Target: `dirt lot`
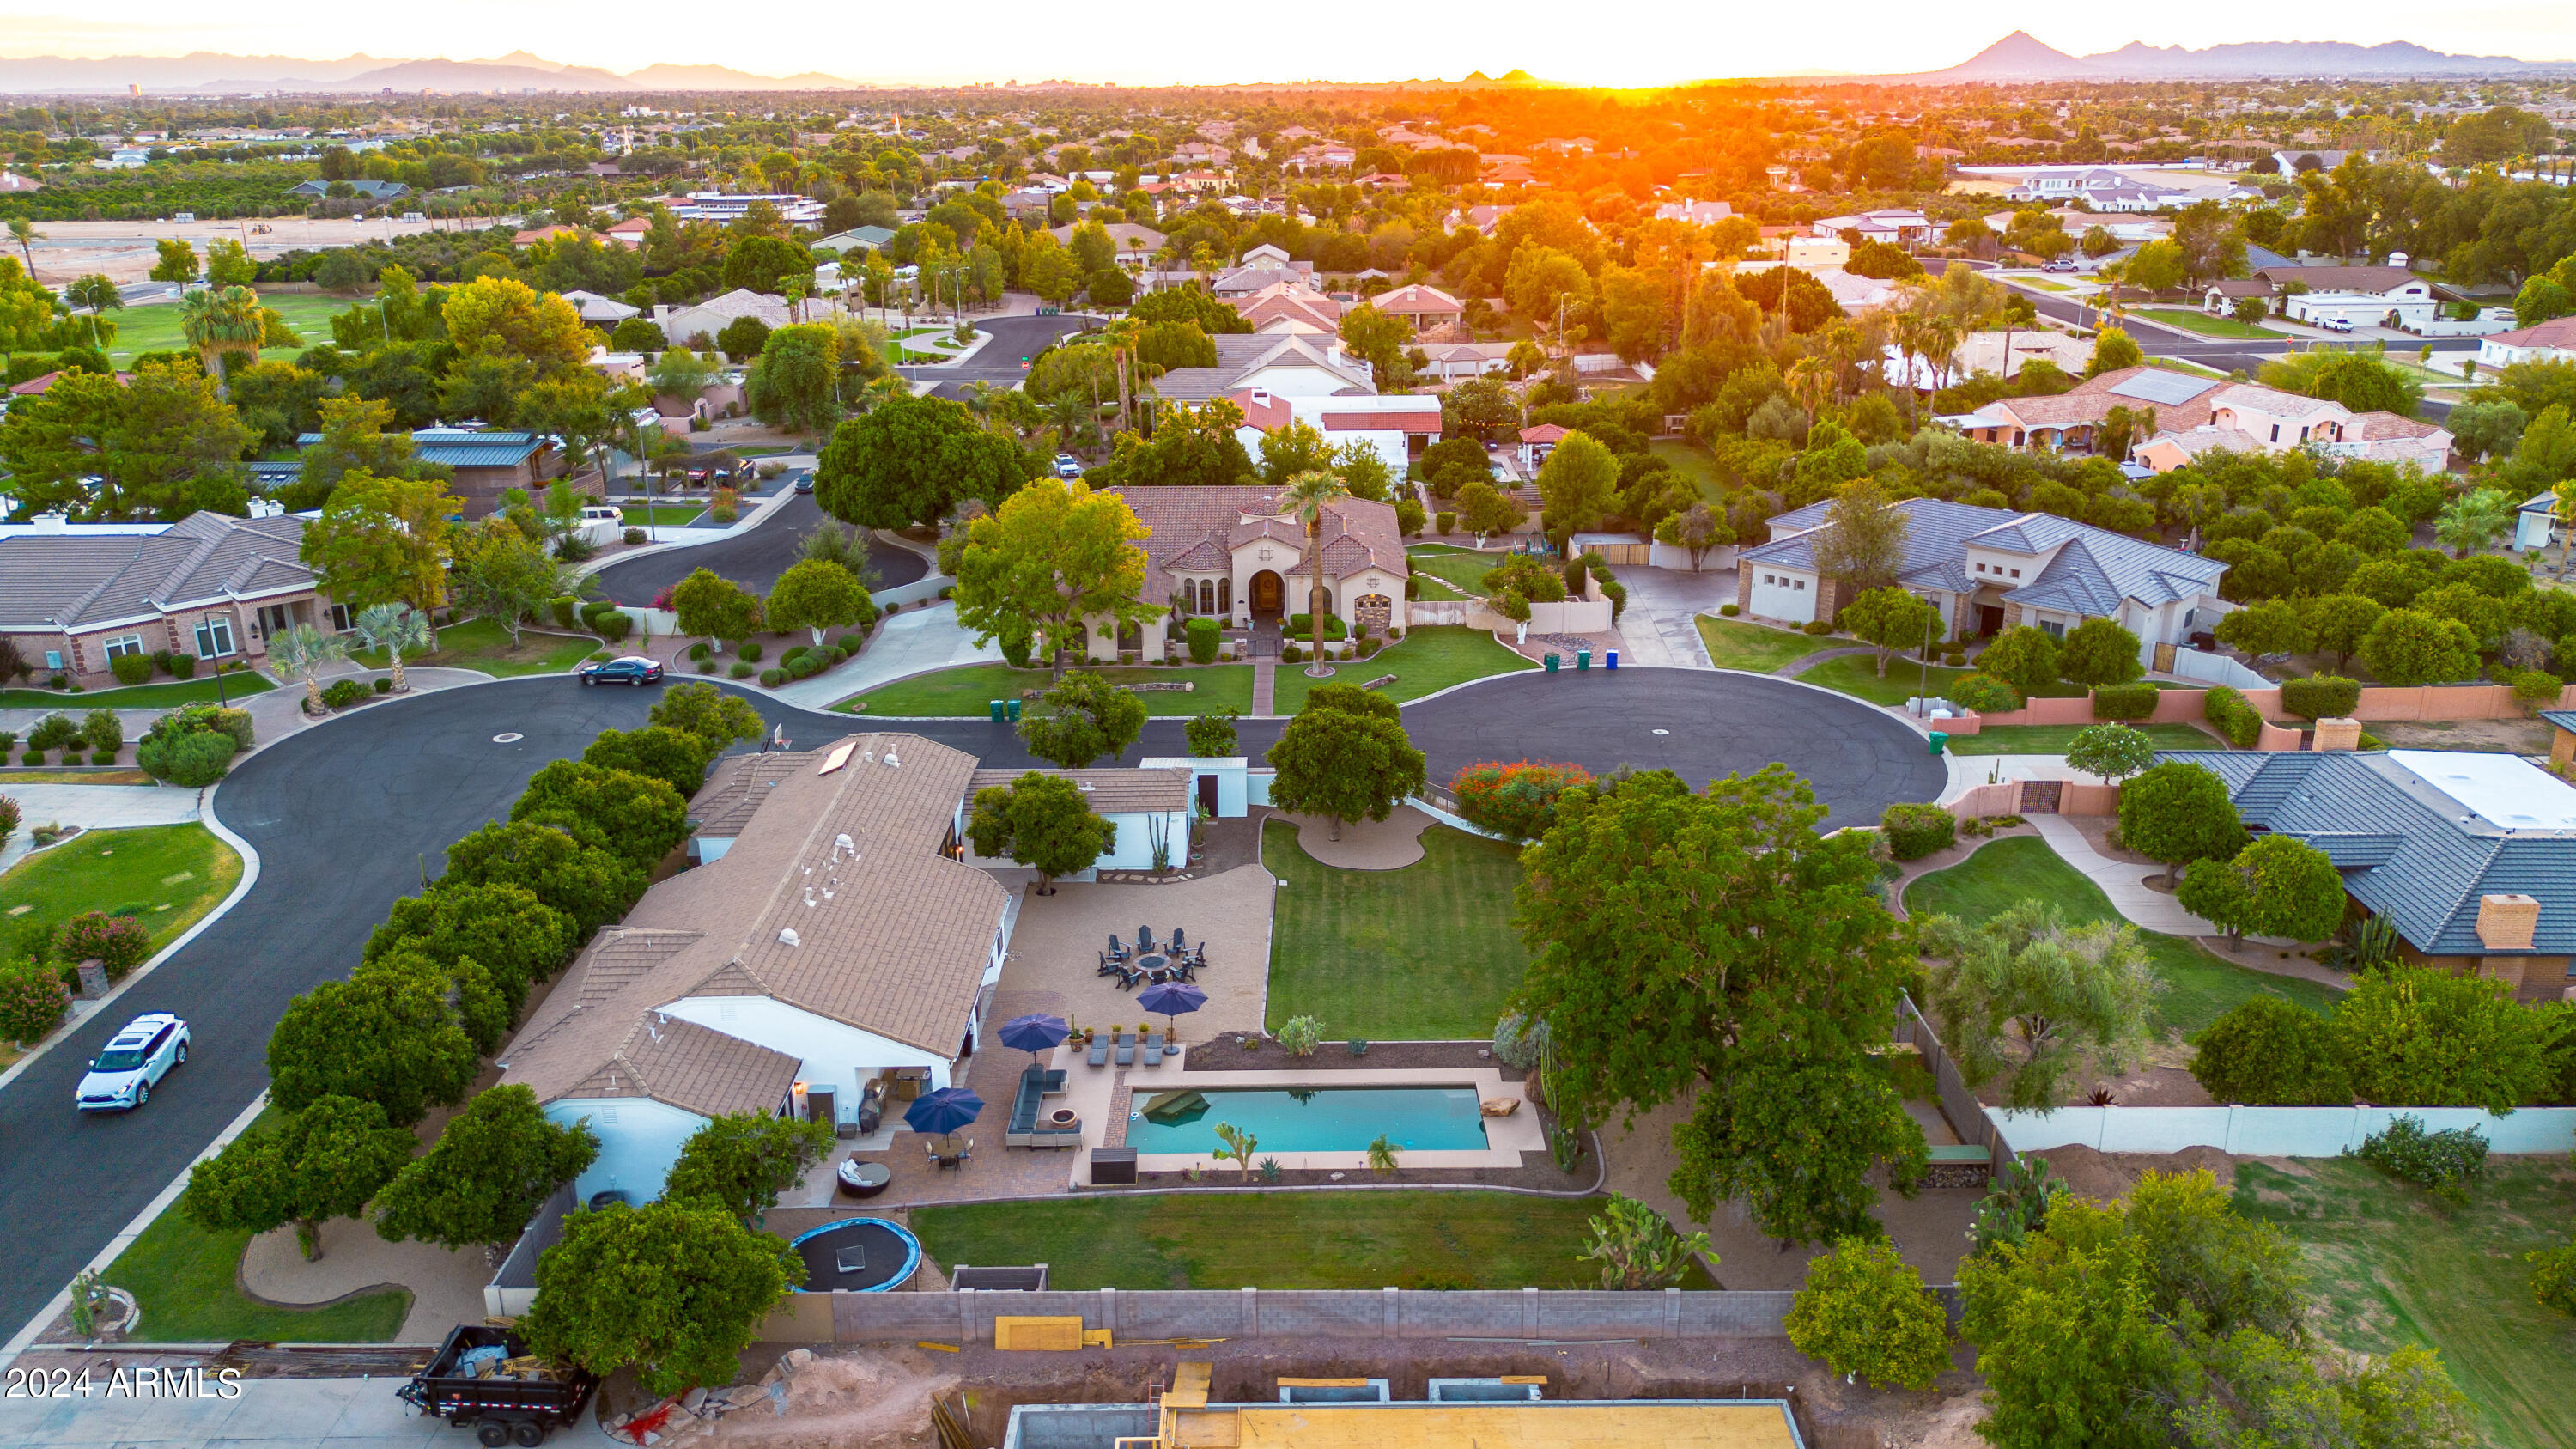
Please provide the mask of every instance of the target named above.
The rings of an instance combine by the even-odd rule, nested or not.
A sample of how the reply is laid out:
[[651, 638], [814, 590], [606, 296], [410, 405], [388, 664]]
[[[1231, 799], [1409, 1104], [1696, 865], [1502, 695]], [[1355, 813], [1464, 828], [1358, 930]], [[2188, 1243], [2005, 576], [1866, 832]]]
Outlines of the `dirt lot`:
[[46, 221], [38, 227], [44, 238], [32, 246], [37, 278], [59, 284], [79, 275], [101, 272], [120, 284], [146, 281], [156, 258], [155, 242], [178, 236], [192, 241], [202, 257], [208, 242], [219, 237], [242, 241], [254, 258], [267, 259], [295, 249], [316, 249], [448, 229], [481, 229], [453, 221], [409, 223], [381, 218], [320, 220], [296, 217], [278, 217], [261, 220], [207, 221], [183, 225], [157, 221]]
[[2366, 723], [2364, 729], [2393, 749], [2498, 752], [2545, 756], [2550, 752], [2553, 729], [2546, 722], [2532, 717], [2482, 720], [2417, 722], [2377, 721]]

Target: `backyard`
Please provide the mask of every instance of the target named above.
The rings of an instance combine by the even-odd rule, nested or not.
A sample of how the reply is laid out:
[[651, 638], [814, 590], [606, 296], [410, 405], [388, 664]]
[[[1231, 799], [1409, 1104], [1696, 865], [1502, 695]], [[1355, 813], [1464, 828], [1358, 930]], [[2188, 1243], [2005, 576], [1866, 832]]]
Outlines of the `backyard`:
[[1853, 640], [1813, 637], [1795, 631], [1701, 615], [1695, 621], [1713, 664], [1719, 668], [1771, 674], [1798, 659], [1829, 649], [1852, 647]]
[[100, 708], [122, 709], [167, 708], [199, 702], [214, 702], [220, 697], [233, 701], [275, 688], [274, 682], [252, 670], [227, 672], [219, 682], [211, 673], [187, 680], [167, 680], [114, 689], [79, 692], [30, 689], [0, 689], [0, 708], [49, 708], [71, 713]]
[[2576, 1205], [2576, 1177], [2564, 1156], [2493, 1158], [2486, 1180], [2471, 1187], [2467, 1206], [2451, 1208], [2417, 1187], [2390, 1181], [2357, 1160], [2304, 1159], [2293, 1173], [2254, 1162], [2239, 1163], [2235, 1177], [2235, 1206], [2248, 1217], [2271, 1223], [2300, 1245], [2314, 1278], [2310, 1285], [2327, 1310], [2318, 1328], [2336, 1347], [2377, 1354], [2412, 1342], [2435, 1348], [2468, 1401], [2489, 1442], [2510, 1449], [2576, 1449], [2576, 1365], [2568, 1320], [2534, 1301], [2523, 1253], [2565, 1244]]
[[386, 1342], [396, 1337], [411, 1303], [411, 1291], [397, 1287], [358, 1295], [306, 1310], [272, 1305], [247, 1297], [238, 1285], [241, 1262], [252, 1235], [248, 1231], [206, 1232], [181, 1210], [184, 1195], [156, 1218], [102, 1274], [103, 1282], [133, 1292], [144, 1315], [139, 1341], [190, 1343], [250, 1340], [352, 1343]]
[[[1444, 1289], [1597, 1288], [1597, 1268], [1576, 1258], [1588, 1239], [1586, 1223], [1603, 1202], [1476, 1191], [1280, 1191], [1249, 1194], [1176, 1192], [1082, 1200], [1054, 1199], [912, 1209], [908, 1219], [932, 1258], [943, 1264], [1048, 1263], [1051, 1289], [1371, 1289], [1388, 1286]], [[1698, 1291], [1715, 1287], [1696, 1263], [1681, 1286]]]
[[[114, 343], [106, 349], [111, 360], [121, 367], [129, 364], [134, 356], [147, 352], [185, 352], [191, 350], [180, 331], [181, 309], [173, 302], [133, 306], [105, 314], [118, 330]], [[263, 293], [262, 303], [278, 311], [307, 347], [331, 340], [330, 318], [356, 304], [356, 298], [313, 294]], [[283, 355], [297, 349], [271, 348], [265, 350]]]
[[1725, 495], [1725, 486], [1719, 475], [1715, 455], [1699, 443], [1668, 439], [1657, 439], [1648, 443], [1651, 454], [1668, 462], [1674, 471], [1690, 481], [1711, 504], [1717, 504]]
[[1301, 848], [1296, 827], [1276, 820], [1264, 824], [1262, 860], [1272, 875], [1285, 883], [1277, 894], [1266, 1025], [1274, 1031], [1291, 1016], [1312, 1015], [1330, 1039], [1480, 1039], [1489, 1037], [1506, 998], [1520, 983], [1527, 959], [1510, 919], [1519, 872], [1516, 848], [1438, 824], [1423, 831], [1424, 859], [1393, 871], [1343, 870], [1320, 864]]
[[2184, 308], [2135, 308], [2135, 315], [2205, 336], [2281, 340], [2282, 334], [2224, 316], [2219, 316]]
[[25, 860], [0, 879], [0, 899], [8, 903], [0, 922], [0, 941], [14, 942], [32, 926], [55, 927], [87, 911], [131, 912], [149, 928], [154, 951], [167, 945], [229, 894], [241, 876], [241, 858], [202, 825], [186, 824], [87, 831]]
[[[516, 646], [498, 620], [478, 618], [439, 629], [437, 647], [427, 654], [405, 657], [406, 668], [439, 667], [473, 670], [500, 677], [566, 672], [602, 646], [595, 636], [563, 634], [525, 627]], [[351, 661], [367, 669], [387, 668], [387, 650], [352, 651]]]
[[[2038, 837], [2020, 836], [1990, 841], [1961, 864], [1917, 878], [1904, 892], [1904, 906], [1911, 917], [1939, 912], [1974, 923], [2028, 900], [2055, 902], [2070, 925], [2119, 918], [2104, 893]], [[2156, 1027], [2166, 1033], [2195, 1034], [2238, 1004], [2258, 994], [2273, 995], [2324, 1015], [2336, 993], [2319, 982], [2247, 969], [2222, 959], [2189, 939], [2140, 930], [2138, 934], [2158, 977], [2167, 985], [2156, 1001]]]
[[1485, 592], [1481, 584], [1484, 575], [1502, 562], [1506, 555], [1500, 551], [1486, 552], [1444, 544], [1417, 544], [1407, 549], [1408, 563], [1417, 575], [1441, 580], [1455, 587], [1463, 596], [1481, 598]]
[[[1950, 753], [1963, 756], [2014, 754], [2066, 754], [2075, 736], [2091, 724], [2002, 726], [1986, 728], [1974, 735], [1949, 737], [1946, 747]], [[2146, 723], [2131, 725], [2160, 750], [2207, 750], [2227, 748], [2223, 741], [2188, 723]]]

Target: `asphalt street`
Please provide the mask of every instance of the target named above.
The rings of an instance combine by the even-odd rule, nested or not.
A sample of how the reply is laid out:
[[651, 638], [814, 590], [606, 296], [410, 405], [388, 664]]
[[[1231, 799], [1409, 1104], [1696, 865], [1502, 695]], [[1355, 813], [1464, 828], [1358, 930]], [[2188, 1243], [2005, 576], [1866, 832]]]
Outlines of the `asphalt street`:
[[[1016, 384], [1024, 375], [1023, 363], [1063, 334], [1094, 325], [1099, 319], [1079, 314], [1037, 315], [971, 317], [972, 325], [992, 338], [973, 357], [960, 364], [900, 367], [896, 370], [909, 381], [954, 384], [976, 381]], [[954, 388], [943, 386], [936, 391], [953, 397]]]
[[[462, 687], [364, 707], [255, 754], [214, 792], [212, 814], [260, 853], [261, 876], [244, 898], [107, 1012], [58, 1045], [0, 1093], [0, 1215], [18, 1247], [0, 1260], [0, 1338], [24, 1323], [267, 1085], [265, 1041], [293, 996], [353, 971], [364, 941], [395, 900], [441, 872], [446, 845], [504, 813], [537, 767], [579, 754], [602, 729], [639, 727], [661, 691], [582, 687], [561, 675]], [[1890, 801], [1932, 799], [1946, 777], [1911, 730], [1857, 702], [1785, 681], [1712, 671], [1632, 670], [1511, 675], [1406, 707], [1406, 722], [1438, 782], [1476, 759], [1564, 758], [1601, 772], [1625, 765], [1673, 768], [1692, 784], [1779, 760], [1815, 780], [1836, 825], [1872, 819]], [[71, 1103], [83, 1067], [122, 1022], [147, 1011], [173, 1011], [191, 1022], [193, 1055], [140, 1112], [83, 1117]], [[970, 752], [997, 768], [1034, 765], [1010, 727], [979, 721], [883, 721]], [[751, 694], [762, 715], [806, 747], [860, 727], [857, 718], [798, 709]], [[1183, 720], [1154, 720], [1121, 760], [1187, 753]], [[1243, 721], [1241, 752], [1258, 758], [1278, 736], [1279, 722]]]
[[[703, 566], [748, 589], [765, 595], [782, 572], [798, 560], [801, 540], [824, 517], [811, 494], [793, 496], [752, 527], [739, 534], [713, 542], [665, 550], [605, 566], [596, 573], [607, 598], [620, 605], [649, 606], [658, 594]], [[927, 575], [929, 564], [921, 555], [871, 537], [865, 539], [880, 589], [913, 582]]]

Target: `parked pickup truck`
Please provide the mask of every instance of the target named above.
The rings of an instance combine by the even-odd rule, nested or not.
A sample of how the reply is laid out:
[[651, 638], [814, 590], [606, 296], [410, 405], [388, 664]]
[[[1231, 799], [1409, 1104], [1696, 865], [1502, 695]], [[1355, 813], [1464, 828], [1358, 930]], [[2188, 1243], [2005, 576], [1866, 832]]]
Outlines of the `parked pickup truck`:
[[595, 1376], [577, 1369], [560, 1369], [530, 1357], [524, 1343], [502, 1328], [463, 1324], [452, 1331], [432, 1361], [396, 1393], [425, 1415], [444, 1418], [454, 1427], [474, 1426], [482, 1446], [539, 1446], [552, 1428], [574, 1422], [598, 1382]]

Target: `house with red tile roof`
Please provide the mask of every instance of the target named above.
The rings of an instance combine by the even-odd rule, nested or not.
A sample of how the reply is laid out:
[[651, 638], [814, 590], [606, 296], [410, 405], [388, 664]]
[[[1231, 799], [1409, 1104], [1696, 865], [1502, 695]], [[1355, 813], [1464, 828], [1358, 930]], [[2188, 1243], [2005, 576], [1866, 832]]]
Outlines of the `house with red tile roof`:
[[1369, 300], [1382, 313], [1411, 319], [1417, 333], [1429, 331], [1456, 323], [1463, 315], [1463, 303], [1448, 294], [1428, 285], [1415, 284], [1394, 288]]
[[2543, 321], [2532, 326], [2491, 335], [2481, 339], [2478, 360], [2481, 368], [2496, 369], [2524, 362], [2576, 362], [2576, 314]]
[[1371, 447], [1392, 472], [1400, 473], [1438, 439], [1443, 425], [1438, 397], [1426, 395], [1337, 394], [1326, 396], [1298, 396], [1256, 388], [1239, 388], [1224, 395], [1246, 414], [1238, 435], [1248, 452], [1258, 456], [1262, 438], [1295, 420], [1317, 429], [1335, 447], [1357, 443]]
[[[1144, 660], [1157, 660], [1182, 647], [1187, 619], [1212, 616], [1230, 627], [1248, 628], [1305, 612], [1319, 570], [1328, 609], [1355, 633], [1363, 628], [1380, 637], [1404, 621], [1403, 606], [1410, 571], [1394, 509], [1389, 503], [1347, 498], [1325, 508], [1319, 539], [1311, 542], [1295, 518], [1281, 509], [1277, 488], [1244, 486], [1162, 486], [1114, 489], [1151, 531], [1139, 546], [1147, 560], [1142, 598], [1171, 611], [1137, 632], [1135, 646]], [[1103, 618], [1093, 626], [1089, 658], [1115, 663], [1119, 645]]]

